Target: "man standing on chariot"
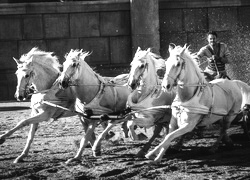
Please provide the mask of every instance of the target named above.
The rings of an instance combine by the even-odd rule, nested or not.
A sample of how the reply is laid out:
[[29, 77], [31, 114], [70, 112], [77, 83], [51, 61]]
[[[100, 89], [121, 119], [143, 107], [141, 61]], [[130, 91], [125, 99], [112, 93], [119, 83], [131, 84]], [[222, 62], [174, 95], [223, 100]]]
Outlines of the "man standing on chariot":
[[225, 67], [225, 64], [227, 64], [231, 62], [230, 53], [228, 48], [226, 44], [222, 42], [217, 42], [217, 33], [213, 31], [211, 31], [207, 33], [207, 38], [208, 44], [200, 49], [198, 53], [197, 52], [197, 57], [198, 61], [200, 58], [206, 57], [208, 61], [208, 65], [204, 71], [204, 74], [208, 80], [213, 80], [219, 78], [226, 78], [230, 79], [227, 75]]

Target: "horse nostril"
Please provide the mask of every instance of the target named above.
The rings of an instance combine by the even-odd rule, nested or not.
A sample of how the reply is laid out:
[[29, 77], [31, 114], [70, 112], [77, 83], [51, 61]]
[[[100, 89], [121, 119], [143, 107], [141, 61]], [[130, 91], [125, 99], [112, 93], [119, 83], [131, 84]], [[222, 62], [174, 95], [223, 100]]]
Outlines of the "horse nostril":
[[61, 85], [63, 88], [67, 88], [68, 87], [68, 83], [66, 81], [62, 81], [61, 84]]
[[136, 84], [134, 83], [131, 84], [131, 88], [133, 91], [136, 87]]

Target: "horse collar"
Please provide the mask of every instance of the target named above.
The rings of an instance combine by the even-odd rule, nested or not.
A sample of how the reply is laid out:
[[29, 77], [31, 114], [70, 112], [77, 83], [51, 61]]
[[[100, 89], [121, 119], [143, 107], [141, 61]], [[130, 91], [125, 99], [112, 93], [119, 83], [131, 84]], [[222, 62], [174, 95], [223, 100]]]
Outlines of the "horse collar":
[[25, 90], [26, 92], [28, 87], [30, 89], [32, 87], [32, 83], [30, 83], [30, 80], [33, 75], [34, 77], [34, 72], [32, 71], [30, 71], [28, 79], [28, 81], [25, 87]]

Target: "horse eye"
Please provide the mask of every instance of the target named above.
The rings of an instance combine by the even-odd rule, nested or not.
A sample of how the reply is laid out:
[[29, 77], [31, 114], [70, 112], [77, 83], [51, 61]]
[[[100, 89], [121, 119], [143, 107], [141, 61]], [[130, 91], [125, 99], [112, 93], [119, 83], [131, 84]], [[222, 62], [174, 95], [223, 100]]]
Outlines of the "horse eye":
[[179, 61], [176, 66], [179, 67], [181, 65]]
[[140, 68], [144, 68], [145, 66], [143, 63], [140, 67]]
[[28, 78], [29, 76], [29, 74], [27, 74], [26, 73], [25, 78]]
[[73, 67], [75, 68], [77, 65], [77, 63], [73, 63], [72, 66]]

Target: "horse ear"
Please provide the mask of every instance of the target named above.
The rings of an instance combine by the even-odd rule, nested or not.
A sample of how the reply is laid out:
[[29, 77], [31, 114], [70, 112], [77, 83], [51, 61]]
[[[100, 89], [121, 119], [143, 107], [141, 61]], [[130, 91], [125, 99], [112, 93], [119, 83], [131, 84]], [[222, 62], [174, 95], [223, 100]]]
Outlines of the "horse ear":
[[141, 50], [140, 46], [139, 48], [138, 46], [136, 53]]
[[184, 47], [186, 49], [188, 49], [190, 45], [188, 47], [187, 44], [185, 44]]
[[148, 48], [147, 51], [148, 54], [151, 50], [151, 48]]
[[170, 43], [169, 46], [169, 52], [173, 50], [176, 46], [174, 43]]
[[33, 61], [33, 55], [28, 61], [29, 63]]
[[185, 49], [189, 49], [190, 45], [185, 44], [183, 48]]
[[17, 66], [22, 63], [20, 60], [13, 57], [13, 60], [16, 62]]
[[65, 60], [67, 58], [68, 54], [67, 52], [64, 56]]
[[186, 44], [185, 44], [180, 53], [181, 56], [185, 51], [187, 49]]

